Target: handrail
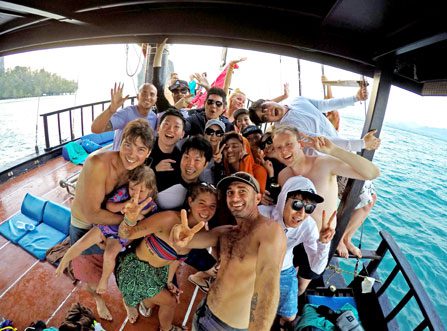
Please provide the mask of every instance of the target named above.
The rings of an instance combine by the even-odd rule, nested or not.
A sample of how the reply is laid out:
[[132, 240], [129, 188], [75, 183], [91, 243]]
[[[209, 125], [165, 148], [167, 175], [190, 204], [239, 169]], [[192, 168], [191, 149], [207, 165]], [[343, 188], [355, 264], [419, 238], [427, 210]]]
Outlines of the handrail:
[[395, 241], [389, 233], [385, 231], [380, 231], [382, 240], [376, 253], [383, 258], [371, 261], [367, 266], [365, 270], [360, 273], [363, 275], [369, 275], [374, 274], [384, 257], [387, 251], [389, 251], [397, 265], [383, 282], [381, 286], [375, 284], [374, 288], [378, 299], [383, 295], [394, 279], [399, 272], [402, 274], [409, 288], [409, 290], [395, 307], [390, 311], [383, 311], [386, 323], [390, 323], [408, 302], [413, 296], [424, 318], [416, 328], [419, 329], [427, 327], [431, 330], [445, 330], [432, 302], [429, 297], [405, 256]]
[[[101, 112], [106, 109], [105, 105], [111, 101], [109, 100], [96, 102], [67, 108], [66, 108], [39, 115], [43, 118], [45, 141], [45, 151], [47, 152], [59, 147], [69, 142], [78, 139], [91, 131], [85, 132], [85, 121], [88, 116], [84, 116], [84, 111], [90, 111], [91, 115], [91, 121], [93, 121], [95, 117], [95, 110], [101, 109]], [[51, 144], [50, 140], [53, 135], [50, 135], [49, 119], [56, 117], [57, 121], [57, 130], [58, 144]], [[68, 113], [69, 119], [69, 132], [70, 134], [68, 139], [64, 139], [62, 136], [62, 130], [66, 127], [67, 123], [61, 123], [61, 114]], [[76, 134], [73, 122], [80, 120], [80, 134]], [[128, 97], [130, 104], [134, 104], [136, 96]]]

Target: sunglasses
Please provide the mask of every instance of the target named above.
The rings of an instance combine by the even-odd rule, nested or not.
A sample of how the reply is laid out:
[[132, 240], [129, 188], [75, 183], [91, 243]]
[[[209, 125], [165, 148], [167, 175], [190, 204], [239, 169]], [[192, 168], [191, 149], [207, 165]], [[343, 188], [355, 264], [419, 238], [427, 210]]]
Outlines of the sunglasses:
[[300, 211], [304, 208], [305, 213], [307, 214], [311, 214], [315, 210], [316, 206], [315, 204], [310, 204], [312, 203], [305, 204], [303, 200], [293, 200], [291, 205], [292, 209], [296, 211]]
[[270, 135], [268, 138], [263, 141], [260, 142], [260, 146], [259, 144], [261, 150], [264, 150], [266, 146], [267, 145], [271, 145], [273, 143], [272, 138]]
[[208, 99], [207, 101], [207, 105], [211, 105], [215, 104], [217, 108], [218, 107], [221, 107], [223, 104], [223, 102], [214, 100], [212, 99]]
[[224, 134], [225, 133], [221, 130], [214, 130], [210, 128], [208, 128], [205, 130], [205, 134], [211, 136], [216, 135], [216, 137], [222, 137]]

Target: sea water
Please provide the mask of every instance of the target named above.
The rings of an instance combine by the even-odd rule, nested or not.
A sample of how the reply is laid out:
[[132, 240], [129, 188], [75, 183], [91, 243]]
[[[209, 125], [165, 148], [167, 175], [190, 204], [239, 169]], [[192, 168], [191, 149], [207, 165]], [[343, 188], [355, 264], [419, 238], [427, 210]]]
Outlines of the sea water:
[[[362, 249], [376, 249], [381, 238], [378, 231], [384, 230], [392, 235], [414, 270], [433, 303], [444, 325], [447, 325], [447, 297], [444, 292], [447, 281], [447, 184], [447, 141], [424, 136], [386, 125], [383, 126], [381, 134], [382, 144], [375, 154], [373, 162], [379, 166], [381, 174], [374, 182], [377, 191], [378, 201], [364, 224], [362, 243]], [[412, 299], [408, 307], [397, 316], [403, 330], [414, 329], [422, 319]], [[358, 137], [364, 121], [351, 118], [343, 118], [341, 136]], [[401, 287], [386, 292], [392, 304], [396, 304], [408, 291], [402, 280], [402, 276], [397, 276], [397, 282]], [[387, 271], [380, 274], [384, 279], [395, 265], [385, 261]], [[354, 271], [354, 264], [344, 264], [343, 268], [350, 272]], [[358, 245], [360, 237], [360, 229], [354, 238], [354, 244]]]
[[[447, 185], [447, 142], [385, 125], [381, 133], [382, 145], [375, 154], [374, 161], [380, 168], [381, 176], [374, 181], [378, 196], [378, 201], [365, 223], [362, 244], [362, 249], [376, 249], [380, 241], [379, 230], [385, 230], [392, 235], [409, 261], [434, 304], [444, 324], [447, 325], [447, 297], [444, 292], [447, 281], [447, 265], [444, 261], [447, 257]], [[37, 115], [38, 105], [40, 113], [73, 106], [74, 96], [61, 96], [24, 99], [19, 102], [0, 101], [0, 166], [34, 152], [36, 130], [35, 127], [38, 122], [38, 144], [42, 152], [43, 140], [42, 119]], [[359, 138], [364, 120], [343, 117], [341, 135]], [[411, 305], [397, 316], [404, 330], [416, 326], [419, 320], [414, 305], [410, 300]], [[400, 289], [387, 292], [392, 303], [396, 303], [407, 291], [403, 284]], [[345, 264], [343, 268], [350, 272], [354, 271], [354, 264]], [[394, 265], [385, 262], [388, 271], [382, 274], [387, 275]], [[354, 243], [358, 245], [360, 230], [354, 238]]]

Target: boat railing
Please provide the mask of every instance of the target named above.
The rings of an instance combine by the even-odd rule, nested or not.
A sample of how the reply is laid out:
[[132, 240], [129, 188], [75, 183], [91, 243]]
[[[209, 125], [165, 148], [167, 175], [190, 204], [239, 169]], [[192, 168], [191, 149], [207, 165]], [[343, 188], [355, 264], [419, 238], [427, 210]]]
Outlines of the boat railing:
[[[106, 104], [110, 103], [110, 99], [109, 100], [101, 101], [53, 111], [40, 115], [43, 119], [45, 142], [45, 151], [47, 152], [59, 147], [71, 141], [78, 139], [86, 134], [91, 133], [90, 126], [93, 121], [98, 114], [106, 109]], [[69, 122], [69, 137], [64, 137], [63, 133], [66, 129], [67, 121], [60, 119], [64, 116], [68, 116]], [[133, 105], [137, 96], [128, 97], [128, 101]], [[49, 132], [53, 132], [55, 125], [57, 128], [57, 138]]]
[[[376, 282], [373, 288], [375, 292], [381, 308], [385, 323], [390, 330], [395, 323], [395, 318], [404, 307], [414, 298], [422, 314], [422, 320], [413, 330], [423, 330], [427, 328], [431, 330], [445, 330], [438, 314], [437, 313], [433, 304], [407, 259], [390, 234], [385, 231], [380, 231], [380, 236], [382, 237], [382, 241], [377, 249], [376, 253], [380, 258], [371, 260], [362, 271], [359, 275], [366, 276], [370, 276], [378, 279], [377, 269], [384, 259], [385, 253], [390, 252], [396, 264], [385, 280], [383, 278], [380, 283]], [[385, 292], [396, 279], [396, 277], [400, 272], [409, 289], [406, 293], [394, 307], [389, 304], [387, 296]]]

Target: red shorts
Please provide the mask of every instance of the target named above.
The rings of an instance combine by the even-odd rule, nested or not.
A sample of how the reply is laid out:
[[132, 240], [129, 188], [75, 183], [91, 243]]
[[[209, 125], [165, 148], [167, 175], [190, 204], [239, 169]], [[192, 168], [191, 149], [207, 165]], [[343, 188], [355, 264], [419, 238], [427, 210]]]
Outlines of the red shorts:
[[102, 274], [103, 266], [103, 255], [93, 254], [95, 255], [81, 255], [72, 260], [72, 264], [74, 275], [75, 277], [83, 282], [93, 284], [98, 284]]

